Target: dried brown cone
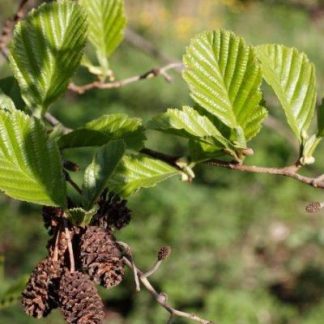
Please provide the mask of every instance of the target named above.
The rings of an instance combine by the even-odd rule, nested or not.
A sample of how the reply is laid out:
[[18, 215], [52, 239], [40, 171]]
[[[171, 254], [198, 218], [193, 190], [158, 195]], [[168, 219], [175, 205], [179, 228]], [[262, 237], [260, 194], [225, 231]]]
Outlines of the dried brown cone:
[[317, 201], [316, 202], [312, 202], [307, 205], [305, 209], [308, 213], [315, 213], [319, 212], [322, 207], [323, 207], [321, 203]]
[[159, 261], [167, 259], [170, 256], [171, 252], [171, 247], [169, 246], [165, 246], [161, 247], [159, 251], [158, 250], [158, 254], [157, 257]]
[[22, 304], [26, 313], [30, 316], [38, 318], [44, 317], [48, 315], [52, 309], [58, 307], [56, 302], [57, 298], [56, 291], [57, 293], [57, 279], [59, 275], [58, 267], [57, 263], [53, 261], [49, 258], [46, 258], [39, 263], [35, 268], [32, 273], [26, 286], [22, 294]]
[[44, 206], [42, 210], [43, 221], [45, 227], [48, 231], [50, 235], [54, 234], [58, 228], [61, 222], [62, 217], [64, 213], [64, 211], [60, 208]]
[[58, 291], [60, 307], [66, 321], [71, 324], [98, 324], [102, 323], [104, 316], [104, 307], [101, 299], [95, 287], [88, 276], [80, 272], [72, 272], [66, 271], [63, 275], [60, 282], [59, 293]]
[[97, 213], [93, 218], [91, 225], [99, 226], [106, 229], [110, 229], [115, 228], [119, 230], [130, 223], [131, 217], [131, 212], [127, 206], [127, 201], [121, 198], [116, 194], [106, 191], [102, 195], [99, 204], [99, 209]]
[[82, 269], [89, 274], [90, 278], [96, 283], [108, 288], [116, 286], [123, 280], [124, 274], [124, 264], [120, 248], [111, 232], [108, 232], [102, 228], [94, 226], [90, 226], [86, 230], [84, 234], [82, 235], [80, 245], [80, 256]]

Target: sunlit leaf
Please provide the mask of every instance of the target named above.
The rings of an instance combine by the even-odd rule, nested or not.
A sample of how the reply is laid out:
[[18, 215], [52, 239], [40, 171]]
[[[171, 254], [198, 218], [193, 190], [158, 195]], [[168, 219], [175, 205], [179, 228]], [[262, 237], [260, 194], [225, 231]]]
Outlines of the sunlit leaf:
[[180, 174], [179, 170], [160, 160], [154, 159], [140, 154], [138, 155], [125, 155], [114, 173], [108, 182], [109, 188], [113, 191], [126, 197], [132, 194], [141, 188], [147, 188], [155, 186], [156, 184], [169, 178], [175, 175]]
[[65, 207], [66, 201], [66, 195], [65, 180], [63, 175], [61, 157], [56, 143], [48, 138], [46, 130], [39, 120], [31, 118], [20, 111], [7, 112], [4, 110], [0, 110], [0, 190], [5, 192], [9, 196], [16, 199], [44, 205]]
[[145, 136], [141, 120], [137, 118], [131, 118], [124, 114], [113, 114], [109, 115], [104, 115], [88, 123], [83, 127], [61, 137], [58, 143], [61, 148], [68, 148], [92, 146], [100, 146], [114, 139], [123, 139], [128, 148], [138, 150], [143, 147], [143, 143], [145, 139]]
[[[184, 56], [185, 70], [183, 75], [190, 88], [192, 98], [204, 109], [216, 117], [223, 123], [232, 129], [242, 128], [246, 137], [251, 137], [251, 121], [260, 123], [261, 119], [255, 118], [255, 115], [260, 115], [260, 109], [261, 94], [260, 87], [262, 79], [261, 71], [254, 52], [254, 49], [247, 45], [243, 39], [230, 32], [221, 30], [220, 31], [208, 32], [199, 35], [192, 40]], [[260, 125], [254, 127], [260, 129]]]
[[183, 110], [175, 109], [169, 109], [164, 113], [153, 118], [148, 124], [148, 128], [154, 129], [163, 132], [173, 134], [190, 139], [195, 139], [215, 146], [219, 148], [225, 148], [229, 146], [229, 141], [225, 138], [222, 135], [208, 118], [199, 114], [195, 109], [186, 106], [181, 109]]
[[109, 67], [108, 58], [117, 48], [123, 39], [124, 35], [124, 29], [126, 24], [126, 20], [124, 6], [124, 0], [80, 0], [80, 4], [84, 7], [87, 13], [89, 26], [89, 39], [96, 49], [98, 59], [102, 67], [106, 70], [105, 73], [109, 73]]
[[65, 91], [71, 76], [78, 66], [83, 53], [82, 51], [85, 45], [87, 24], [84, 16], [80, 7], [71, 1], [62, 1], [43, 5], [29, 14], [26, 19], [16, 25], [12, 42], [10, 48], [10, 61], [13, 72], [20, 86], [22, 95], [26, 103], [30, 108], [43, 111]]
[[256, 46], [257, 56], [262, 65], [262, 70], [264, 78], [268, 84], [272, 87], [278, 98], [283, 108], [289, 125], [301, 143], [306, 136], [306, 132], [309, 127], [314, 114], [314, 110], [316, 101], [316, 82], [314, 65], [310, 62], [305, 54], [300, 52], [296, 49], [274, 44]]
[[262, 123], [267, 116], [268, 116], [268, 112], [267, 111], [264, 107], [260, 106], [257, 112], [252, 116], [251, 117], [245, 128], [245, 136], [247, 141], [251, 140], [254, 137], [258, 134], [261, 129], [262, 125]]

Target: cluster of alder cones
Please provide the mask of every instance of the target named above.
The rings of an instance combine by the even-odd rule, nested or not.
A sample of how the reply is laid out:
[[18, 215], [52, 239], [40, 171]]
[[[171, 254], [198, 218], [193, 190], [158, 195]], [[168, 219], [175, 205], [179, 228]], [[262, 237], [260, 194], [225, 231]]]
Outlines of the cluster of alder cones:
[[[64, 211], [58, 208], [48, 207], [43, 207], [43, 218], [45, 226], [51, 236], [47, 246], [49, 255], [37, 265], [32, 273], [25, 289], [22, 294], [22, 303], [26, 313], [37, 318], [46, 317], [55, 307], [60, 309], [67, 323], [80, 324], [97, 324], [102, 323], [104, 316], [103, 304], [94, 284], [99, 284], [107, 288], [116, 287], [124, 278], [124, 265], [122, 251], [113, 234], [113, 229], [120, 229], [129, 223], [131, 216], [130, 211], [126, 205], [126, 201], [113, 194], [106, 191], [102, 196], [99, 202], [99, 209], [89, 225], [84, 228], [73, 226], [64, 216]], [[71, 257], [71, 250], [73, 250], [73, 261]]]

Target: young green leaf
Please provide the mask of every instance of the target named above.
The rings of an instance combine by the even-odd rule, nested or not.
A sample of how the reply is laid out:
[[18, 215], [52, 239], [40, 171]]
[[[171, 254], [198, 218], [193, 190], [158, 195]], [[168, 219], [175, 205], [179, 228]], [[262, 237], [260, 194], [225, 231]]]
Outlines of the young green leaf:
[[120, 161], [123, 155], [125, 150], [125, 146], [123, 140], [116, 140], [108, 143], [98, 149], [91, 164], [87, 168], [84, 175], [83, 192], [84, 203], [87, 210], [91, 209], [94, 204], [104, 189], [107, 185], [107, 181], [113, 172]]
[[137, 118], [131, 118], [124, 114], [113, 114], [109, 115], [104, 115], [88, 123], [83, 127], [61, 137], [58, 142], [60, 149], [91, 146], [100, 146], [112, 140], [123, 139], [128, 148], [138, 150], [142, 148], [145, 137], [144, 131], [141, 120]]
[[89, 39], [96, 49], [98, 59], [101, 65], [107, 70], [109, 69], [108, 58], [117, 48], [123, 39], [124, 35], [124, 30], [126, 23], [126, 19], [124, 9], [124, 0], [80, 0], [80, 4], [84, 7], [88, 15], [89, 31]]
[[184, 106], [182, 110], [176, 109], [169, 109], [164, 113], [153, 118], [147, 125], [148, 128], [154, 129], [163, 132], [173, 134], [190, 139], [196, 139], [215, 146], [221, 149], [229, 146], [230, 144], [228, 140], [222, 136], [222, 135], [208, 118], [199, 114], [197, 111], [190, 107]]
[[300, 142], [303, 142], [307, 130], [313, 117], [316, 100], [316, 82], [314, 65], [310, 63], [306, 55], [297, 51], [297, 49], [274, 44], [256, 46], [257, 57], [261, 61], [263, 76], [266, 82], [272, 87], [278, 98], [283, 108], [289, 125]]
[[60, 154], [56, 143], [49, 139], [45, 129], [39, 120], [31, 118], [19, 110], [8, 112], [0, 109], [0, 190], [5, 192], [9, 196], [16, 199], [49, 206], [59, 206], [64, 207], [66, 204], [66, 191], [65, 182]]
[[260, 114], [260, 109], [261, 94], [260, 87], [262, 79], [260, 68], [255, 56], [254, 49], [247, 45], [243, 39], [230, 32], [221, 30], [220, 31], [208, 32], [199, 35], [192, 40], [183, 58], [186, 69], [183, 74], [184, 78], [190, 89], [192, 98], [203, 108], [213, 115], [226, 125], [232, 129], [243, 128], [244, 134], [249, 133], [252, 119], [260, 124], [261, 119], [256, 120], [254, 116]]
[[51, 103], [57, 99], [66, 89], [70, 78], [78, 66], [83, 53], [82, 53], [86, 40], [86, 31], [87, 27], [85, 18], [80, 7], [76, 4], [70, 1], [63, 1], [58, 3], [54, 2], [49, 4], [45, 4], [30, 13], [25, 20], [17, 24], [11, 45], [9, 58], [13, 72], [20, 86], [23, 98], [28, 106], [33, 109], [45, 111]]
[[92, 209], [87, 211], [80, 207], [75, 207], [77, 208], [68, 209], [66, 213], [68, 218], [73, 225], [78, 226], [84, 227], [89, 225], [91, 221], [97, 210], [96, 208], [92, 208]]
[[314, 154], [316, 149], [320, 143], [322, 139], [322, 137], [319, 137], [315, 135], [313, 135], [309, 137], [304, 141], [302, 149], [302, 155], [299, 160], [299, 161], [302, 165], [306, 165], [313, 164], [315, 161]]
[[158, 183], [180, 173], [177, 169], [162, 161], [139, 154], [140, 155], [125, 155], [113, 175], [109, 180], [108, 185], [111, 190], [125, 197], [132, 194], [141, 188], [147, 188], [155, 186]]

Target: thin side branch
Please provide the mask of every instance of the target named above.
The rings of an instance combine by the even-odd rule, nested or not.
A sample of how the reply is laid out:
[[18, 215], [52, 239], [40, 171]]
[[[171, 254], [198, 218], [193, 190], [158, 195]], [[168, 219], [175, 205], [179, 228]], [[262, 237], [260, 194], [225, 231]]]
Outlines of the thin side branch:
[[60, 126], [64, 134], [66, 134], [72, 131], [73, 130], [65, 126], [55, 117], [51, 114], [47, 112], [46, 112], [44, 116], [45, 120], [50, 124], [48, 125], [54, 126], [52, 127]]
[[95, 89], [113, 89], [120, 88], [139, 81], [154, 78], [159, 76], [163, 76], [166, 81], [171, 82], [172, 78], [166, 73], [170, 70], [177, 69], [183, 69], [183, 64], [179, 62], [174, 62], [164, 66], [152, 69], [142, 74], [134, 76], [121, 80], [106, 83], [98, 81], [95, 81], [91, 83], [83, 85], [77, 85], [73, 83], [70, 83], [68, 89], [79, 94], [82, 94], [90, 90]]
[[279, 168], [263, 167], [246, 165], [230, 162], [221, 161], [217, 160], [213, 160], [206, 162], [207, 165], [245, 172], [254, 173], [258, 173], [275, 175], [279, 175], [292, 178], [298, 181], [313, 187], [316, 188], [324, 189], [324, 180], [322, 176], [314, 178], [301, 175], [297, 172], [301, 167], [301, 165], [295, 164], [287, 167]]
[[215, 323], [208, 320], [203, 319], [198, 316], [194, 314], [188, 313], [175, 309], [171, 305], [167, 303], [167, 299], [165, 294], [157, 292], [143, 272], [135, 265], [133, 261], [129, 256], [123, 258], [126, 264], [131, 270], [135, 269], [139, 279], [142, 284], [146, 289], [162, 307], [166, 309], [170, 314], [170, 318], [177, 317], [175, 316], [184, 318], [203, 324], [210, 324]]
[[132, 269], [134, 277], [136, 291], [139, 292], [141, 288], [140, 285], [139, 279], [136, 266], [134, 262], [134, 260], [132, 256], [132, 252], [128, 244], [124, 242], [118, 241], [118, 243], [122, 248], [127, 256], [128, 256], [130, 261], [130, 265]]
[[163, 262], [163, 260], [157, 260], [151, 269], [145, 272], [143, 275], [147, 278], [151, 276], [156, 272], [157, 272]]

